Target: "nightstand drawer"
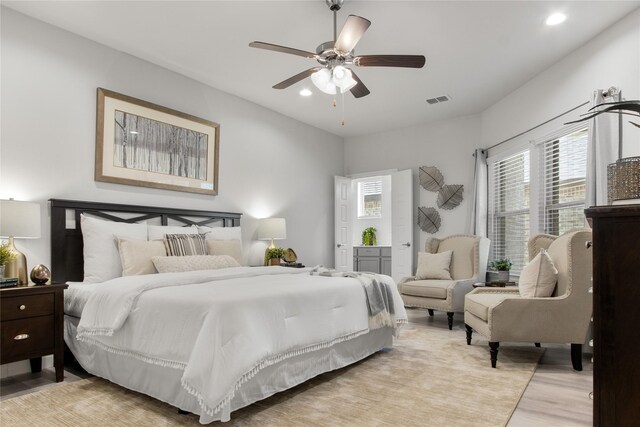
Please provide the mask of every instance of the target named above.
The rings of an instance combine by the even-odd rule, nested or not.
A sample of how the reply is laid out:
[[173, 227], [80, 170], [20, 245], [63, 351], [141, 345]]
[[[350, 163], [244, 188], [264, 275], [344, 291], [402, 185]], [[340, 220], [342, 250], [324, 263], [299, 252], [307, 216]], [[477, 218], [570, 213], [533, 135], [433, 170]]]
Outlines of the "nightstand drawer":
[[54, 293], [48, 293], [50, 294], [30, 295], [7, 297], [2, 297], [1, 304], [0, 318], [3, 322], [9, 320], [48, 315], [53, 313], [54, 305]]
[[376, 247], [370, 248], [357, 247], [359, 248], [355, 248], [357, 256], [361, 257], [362, 256], [380, 256], [380, 248]]
[[16, 359], [34, 357], [53, 352], [54, 346], [54, 320], [53, 316], [43, 316], [2, 322], [2, 330], [0, 354], [3, 363]]

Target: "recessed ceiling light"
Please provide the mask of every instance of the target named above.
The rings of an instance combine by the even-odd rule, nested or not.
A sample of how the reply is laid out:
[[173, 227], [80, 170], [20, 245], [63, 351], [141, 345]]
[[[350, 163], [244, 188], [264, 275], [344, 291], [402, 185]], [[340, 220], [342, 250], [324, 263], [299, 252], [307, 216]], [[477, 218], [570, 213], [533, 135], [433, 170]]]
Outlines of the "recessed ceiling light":
[[562, 13], [554, 13], [549, 16], [546, 21], [546, 25], [551, 26], [557, 25], [565, 21], [566, 19], [566, 15]]
[[303, 89], [298, 93], [302, 96], [306, 96], [305, 97], [311, 96], [313, 92], [310, 90], [306, 88], [304, 89]]

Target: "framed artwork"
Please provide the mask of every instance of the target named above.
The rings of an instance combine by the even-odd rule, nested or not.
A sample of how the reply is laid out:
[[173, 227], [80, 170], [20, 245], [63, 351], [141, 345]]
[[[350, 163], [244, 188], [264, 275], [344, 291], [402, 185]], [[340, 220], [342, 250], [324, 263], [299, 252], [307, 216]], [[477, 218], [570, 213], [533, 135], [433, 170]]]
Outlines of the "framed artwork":
[[218, 195], [219, 124], [148, 102], [104, 89], [98, 87], [95, 180], [99, 181], [213, 195]]

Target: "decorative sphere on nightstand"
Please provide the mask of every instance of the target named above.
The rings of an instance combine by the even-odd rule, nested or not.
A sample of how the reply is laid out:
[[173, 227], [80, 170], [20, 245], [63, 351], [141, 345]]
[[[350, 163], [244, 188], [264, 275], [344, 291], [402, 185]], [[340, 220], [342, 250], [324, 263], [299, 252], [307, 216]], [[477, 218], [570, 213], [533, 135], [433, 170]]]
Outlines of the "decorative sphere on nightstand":
[[37, 264], [32, 270], [30, 274], [30, 278], [33, 283], [37, 285], [41, 285], [46, 283], [50, 279], [51, 275], [50, 270], [46, 266], [42, 264]]

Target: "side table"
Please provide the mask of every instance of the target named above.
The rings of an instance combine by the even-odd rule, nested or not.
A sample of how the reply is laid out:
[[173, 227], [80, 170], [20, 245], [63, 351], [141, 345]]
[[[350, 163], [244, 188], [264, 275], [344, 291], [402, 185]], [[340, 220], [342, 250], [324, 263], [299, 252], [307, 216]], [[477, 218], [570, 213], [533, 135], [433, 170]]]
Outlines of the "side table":
[[306, 266], [300, 263], [280, 263], [280, 266], [294, 268], [303, 268]]
[[517, 286], [517, 282], [480, 282], [472, 284], [473, 288], [484, 287], [504, 287]]
[[63, 320], [63, 291], [69, 286], [65, 284], [50, 284], [52, 285], [23, 286], [0, 289], [0, 364], [8, 363], [26, 359], [30, 359], [32, 372], [41, 372], [42, 356], [53, 354], [57, 382], [63, 381], [64, 375], [63, 359], [64, 355]]

